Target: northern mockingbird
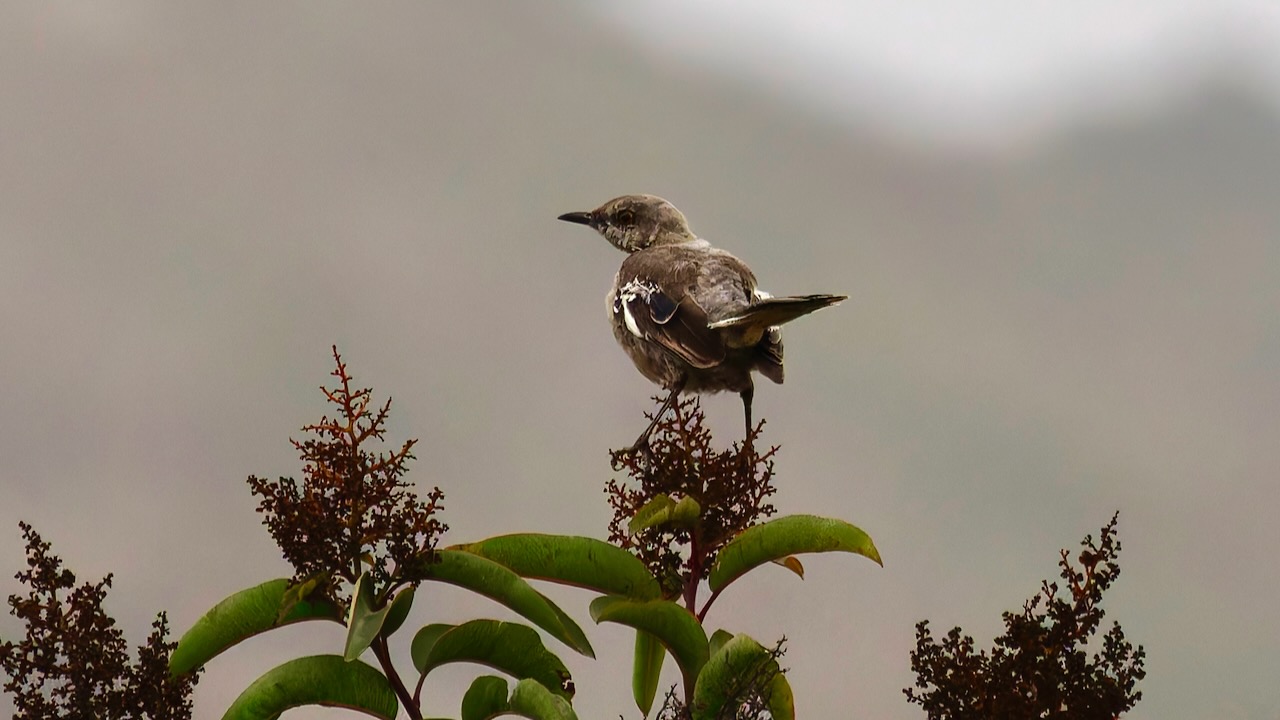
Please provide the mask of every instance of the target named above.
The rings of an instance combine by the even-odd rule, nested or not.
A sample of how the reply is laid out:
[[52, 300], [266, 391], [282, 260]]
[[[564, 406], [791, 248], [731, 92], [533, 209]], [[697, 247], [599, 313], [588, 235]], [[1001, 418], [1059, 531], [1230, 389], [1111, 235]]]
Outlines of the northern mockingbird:
[[586, 225], [603, 235], [612, 245], [627, 253], [607, 297], [607, 309], [615, 337], [644, 377], [670, 391], [657, 414], [629, 451], [645, 445], [652, 430], [682, 392], [711, 393], [734, 390], [742, 399], [748, 438], [752, 429], [753, 369], [779, 385], [783, 380], [783, 347], [779, 325], [846, 299], [839, 295], [810, 295], [775, 298], [757, 288], [754, 274], [744, 262], [693, 234], [683, 214], [666, 200], [652, 195], [625, 195], [609, 201], [592, 211], [561, 214], [559, 220]]

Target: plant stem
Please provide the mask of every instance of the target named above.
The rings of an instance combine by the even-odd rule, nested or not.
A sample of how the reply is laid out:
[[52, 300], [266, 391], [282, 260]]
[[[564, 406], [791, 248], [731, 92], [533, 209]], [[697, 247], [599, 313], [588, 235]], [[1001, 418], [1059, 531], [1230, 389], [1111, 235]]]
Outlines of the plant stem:
[[[702, 545], [700, 541], [700, 522], [696, 521], [689, 533], [690, 542], [690, 555], [688, 563], [688, 576], [686, 580], [684, 591], [684, 599], [687, 609], [697, 617], [696, 607], [702, 564]], [[686, 682], [684, 690], [684, 700], [686, 707], [692, 707], [694, 688]]]
[[683, 593], [683, 598], [686, 606], [689, 611], [696, 614], [696, 603], [698, 588], [700, 581], [701, 559], [700, 554], [701, 550], [696, 526], [690, 531], [690, 557], [688, 563], [688, 574]]
[[696, 616], [700, 624], [704, 621], [705, 617], [714, 601], [717, 599], [721, 591], [719, 590], [715, 590], [710, 595], [700, 611], [697, 612]]
[[371, 646], [394, 691], [412, 720], [424, 720], [416, 697], [410, 693], [398, 674], [391, 660], [388, 646], [385, 638], [380, 637], [375, 639]]

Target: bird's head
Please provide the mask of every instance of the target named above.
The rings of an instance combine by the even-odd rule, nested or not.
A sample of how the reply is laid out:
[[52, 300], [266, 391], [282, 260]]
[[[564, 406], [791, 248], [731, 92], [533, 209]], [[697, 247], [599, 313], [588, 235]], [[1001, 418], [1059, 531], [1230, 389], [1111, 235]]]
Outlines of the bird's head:
[[611, 200], [592, 211], [567, 213], [559, 216], [559, 220], [587, 225], [603, 235], [611, 244], [627, 253], [631, 253], [657, 245], [682, 243], [696, 240], [682, 213], [665, 199], [651, 195], [625, 195]]

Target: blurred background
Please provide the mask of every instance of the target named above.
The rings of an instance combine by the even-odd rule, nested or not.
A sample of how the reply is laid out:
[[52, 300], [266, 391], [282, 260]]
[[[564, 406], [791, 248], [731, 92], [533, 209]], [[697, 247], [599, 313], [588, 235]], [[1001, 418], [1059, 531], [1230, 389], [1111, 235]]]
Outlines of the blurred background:
[[[760, 384], [755, 403], [769, 443], [778, 443], [779, 511], [848, 518], [875, 537], [886, 567], [848, 556], [811, 556], [803, 583], [781, 568], [753, 573], [722, 598], [708, 622], [769, 641], [783, 635], [801, 716], [923, 718], [904, 698], [915, 621], [929, 617], [938, 633], [958, 624], [985, 646], [1055, 567], [1057, 556], [1120, 511], [1123, 574], [1103, 606], [1148, 653], [1145, 697], [1130, 717], [1280, 717], [1280, 566], [1277, 562], [1280, 455], [1280, 12], [1273, 3], [1235, 0], [1044, 3], [666, 2], [469, 3], [9, 2], [0, 14], [0, 374], [4, 376], [0, 442], [0, 593], [15, 593], [23, 556], [17, 520], [30, 521], [83, 581], [116, 573], [107, 605], [136, 646], [157, 610], [167, 609], [177, 634], [228, 593], [290, 572], [262, 526], [244, 476], [300, 475], [290, 437], [327, 410], [320, 394], [336, 342], [359, 382], [394, 398], [391, 439], [421, 438], [410, 479], [446, 491], [447, 543], [524, 530], [605, 536], [607, 451], [635, 438], [654, 392], [615, 345], [604, 318], [604, 295], [622, 256], [594, 234], [554, 219], [624, 193], [655, 192], [682, 208], [696, 232], [747, 260], [771, 293], [846, 292], [848, 303], [787, 327], [787, 385]], [[196, 717], [217, 717], [251, 679], [285, 659], [337, 647], [337, 629], [296, 626], [249, 642], [211, 663], [196, 692]], [[590, 662], [556, 646], [575, 674], [581, 718], [632, 717], [629, 631], [587, 626], [600, 658]], [[421, 623], [507, 616], [495, 603], [432, 586], [410, 620]], [[738, 399], [730, 394], [703, 401], [722, 445], [740, 438]], [[473, 667], [428, 684], [431, 712], [452, 715]], [[552, 594], [586, 627], [588, 595], [554, 588]], [[0, 633], [9, 638], [20, 626], [5, 614]]]

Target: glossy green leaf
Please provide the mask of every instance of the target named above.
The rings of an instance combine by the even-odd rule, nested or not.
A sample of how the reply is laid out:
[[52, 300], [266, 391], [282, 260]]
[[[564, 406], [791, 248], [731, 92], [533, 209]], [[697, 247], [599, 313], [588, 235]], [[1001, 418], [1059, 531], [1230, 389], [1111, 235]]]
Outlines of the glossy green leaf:
[[442, 665], [456, 662], [474, 662], [499, 670], [518, 679], [532, 678], [566, 699], [572, 697], [569, 671], [557, 656], [546, 649], [536, 631], [520, 624], [483, 619], [471, 621], [440, 631], [438, 626], [428, 626], [419, 633], [434, 637], [421, 641], [416, 636], [411, 651], [414, 665], [420, 673], [425, 674]]
[[274, 720], [287, 710], [306, 705], [318, 705], [349, 708], [386, 720], [394, 720], [398, 711], [398, 703], [394, 692], [387, 680], [379, 671], [361, 661], [347, 662], [336, 654], [299, 658], [285, 663], [269, 671], [249, 686], [233, 703], [223, 716], [223, 720]]
[[508, 710], [508, 681], [498, 676], [485, 675], [475, 679], [463, 697], [461, 705], [461, 720], [487, 720]]
[[283, 595], [277, 617], [278, 622], [283, 622], [298, 603], [309, 599], [315, 591], [327, 584], [330, 577], [329, 572], [320, 572], [312, 575], [300, 582], [290, 584]]
[[771, 652], [746, 634], [738, 634], [726, 642], [708, 661], [697, 678], [693, 695], [692, 714], [694, 720], [713, 720], [723, 717], [733, 717], [751, 684], [761, 684], [760, 692], [765, 697], [772, 717], [778, 720], [794, 720], [794, 707], [790, 687]]
[[628, 534], [635, 534], [665, 520], [669, 516], [671, 509], [675, 507], [675, 501], [665, 493], [658, 493], [638, 510], [628, 523]]
[[529, 679], [518, 682], [510, 698], [510, 708], [512, 712], [534, 720], [577, 720], [577, 716], [567, 700], [537, 681]]
[[658, 598], [661, 594], [660, 586], [642, 562], [628, 552], [608, 543], [591, 538], [536, 534], [514, 534], [501, 536], [453, 548], [485, 557], [511, 569], [522, 577], [544, 580], [590, 589], [598, 592], [642, 599]]
[[422, 627], [415, 635], [411, 643], [411, 658], [415, 667], [421, 668], [426, 664], [430, 651], [440, 636], [458, 626], [452, 624], [434, 623]]
[[387, 637], [395, 633], [404, 623], [412, 607], [415, 591], [413, 585], [404, 588], [397, 594], [388, 607], [388, 612], [381, 630], [382, 637]]
[[707, 636], [693, 614], [683, 607], [672, 602], [661, 600], [640, 601], [614, 596], [604, 596], [597, 599], [590, 604], [591, 617], [597, 622], [615, 622], [643, 631], [657, 638], [677, 662], [686, 683], [691, 686], [709, 655]]
[[657, 638], [642, 630], [637, 630], [634, 654], [632, 689], [637, 706], [643, 715], [647, 716], [651, 709], [655, 698], [666, 653], [665, 648]]
[[372, 577], [366, 572], [359, 577], [353, 591], [353, 600], [347, 620], [347, 635], [344, 650], [344, 658], [349, 661], [357, 659], [371, 644], [381, 630], [388, 614], [389, 607], [376, 608]]
[[563, 611], [512, 570], [502, 564], [473, 553], [454, 549], [438, 551], [438, 561], [427, 568], [427, 579], [444, 582], [465, 588], [499, 602], [527, 619], [576, 651], [589, 657], [594, 657], [594, 652], [582, 629]]
[[860, 529], [844, 521], [809, 515], [793, 515], [772, 520], [744, 531], [724, 546], [720, 551], [708, 579], [710, 590], [717, 592], [748, 571], [762, 564], [781, 559], [793, 554], [839, 551], [862, 555], [882, 565], [879, 554], [869, 536]]
[[701, 507], [697, 501], [691, 496], [685, 496], [678, 501], [671, 513], [671, 521], [676, 524], [681, 525], [690, 525], [701, 515]]
[[544, 595], [539, 594], [556, 615], [572, 643], [565, 643], [583, 655], [595, 659], [594, 651], [579, 625], [556, 604]]
[[711, 636], [709, 640], [709, 649], [710, 655], [715, 656], [726, 643], [734, 637], [734, 635], [722, 629], [717, 629]]
[[341, 614], [337, 607], [327, 600], [296, 598], [284, 617], [280, 619], [280, 610], [290, 586], [289, 579], [281, 578], [235, 593], [217, 604], [196, 622], [181, 638], [170, 659], [170, 671], [176, 675], [187, 673], [203, 665], [228, 648], [252, 636], [277, 627], [307, 620], [328, 620], [341, 624]]
[[794, 694], [785, 674], [777, 671], [768, 684], [767, 701], [771, 717], [775, 720], [794, 720], [795, 716]]
[[670, 525], [681, 527], [689, 526], [697, 520], [701, 511], [700, 505], [692, 497], [686, 496], [677, 501], [665, 494], [659, 494], [639, 509], [628, 525], [628, 532], [634, 534], [649, 528]]

